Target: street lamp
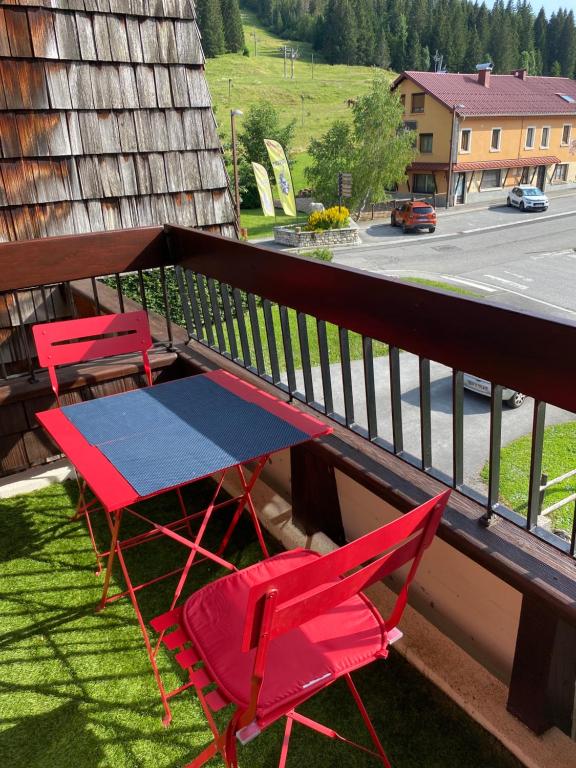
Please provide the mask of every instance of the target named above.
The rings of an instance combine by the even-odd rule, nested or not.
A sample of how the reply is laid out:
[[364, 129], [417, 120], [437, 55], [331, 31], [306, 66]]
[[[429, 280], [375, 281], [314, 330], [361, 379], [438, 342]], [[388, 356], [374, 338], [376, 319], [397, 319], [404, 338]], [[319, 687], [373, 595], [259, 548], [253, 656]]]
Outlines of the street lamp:
[[235, 203], [237, 224], [240, 229], [240, 204], [239, 183], [237, 161], [236, 133], [235, 130], [235, 117], [243, 115], [242, 111], [238, 109], [233, 109], [230, 111], [231, 121], [231, 141], [232, 149], [233, 169], [234, 181]]

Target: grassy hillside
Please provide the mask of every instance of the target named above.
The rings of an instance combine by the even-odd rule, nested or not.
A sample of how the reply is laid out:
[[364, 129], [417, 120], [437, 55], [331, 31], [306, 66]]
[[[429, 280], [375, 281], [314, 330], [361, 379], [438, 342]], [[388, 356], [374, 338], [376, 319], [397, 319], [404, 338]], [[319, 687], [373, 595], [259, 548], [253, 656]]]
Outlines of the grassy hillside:
[[[284, 65], [282, 49], [286, 42], [261, 27], [253, 13], [242, 11], [246, 42], [250, 52], [249, 57], [238, 54], [228, 54], [206, 62], [207, 77], [221, 132], [228, 141], [230, 129], [229, 110], [235, 108], [245, 111], [254, 103], [264, 98], [272, 102], [285, 122], [293, 118], [298, 121], [292, 153], [297, 154], [306, 150], [310, 138], [322, 135], [336, 118], [351, 118], [351, 110], [346, 104], [347, 100], [367, 92], [375, 72], [374, 68], [337, 65], [333, 66], [318, 62], [318, 56], [314, 53], [314, 67], [312, 68], [312, 50], [310, 44], [294, 43], [300, 54], [294, 65], [294, 79], [290, 79], [290, 62], [287, 62], [287, 79], [283, 77]], [[254, 55], [254, 34], [256, 38], [257, 56]], [[236, 122], [240, 131], [242, 117]], [[302, 104], [304, 104], [304, 117], [302, 126]]]

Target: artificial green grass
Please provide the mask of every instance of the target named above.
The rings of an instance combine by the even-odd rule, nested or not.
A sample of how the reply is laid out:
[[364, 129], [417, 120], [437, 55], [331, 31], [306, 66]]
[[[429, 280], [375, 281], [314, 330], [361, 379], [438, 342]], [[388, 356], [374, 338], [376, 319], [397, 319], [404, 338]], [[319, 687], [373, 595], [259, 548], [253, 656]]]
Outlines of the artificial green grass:
[[[500, 486], [500, 500], [510, 508], [526, 518], [528, 499], [532, 435], [525, 435], [501, 448]], [[576, 468], [576, 421], [545, 427], [542, 464], [542, 471], [551, 480]], [[543, 509], [576, 492], [576, 475], [546, 490], [544, 496]], [[571, 502], [552, 513], [552, 526], [570, 533], [572, 529], [575, 503]], [[489, 467], [487, 463], [480, 474], [487, 483]]]
[[[94, 576], [94, 560], [82, 521], [70, 522], [75, 500], [75, 485], [68, 484], [0, 502], [0, 575], [2, 587], [0, 653], [0, 763], [11, 768], [177, 768], [191, 761], [211, 739], [195, 695], [188, 691], [172, 700], [173, 722], [167, 730], [161, 726], [162, 709], [133, 611], [127, 599], [109, 605], [103, 613], [95, 613], [102, 581]], [[395, 768], [502, 768], [518, 768], [516, 762], [393, 651], [389, 659], [362, 670], [355, 678]], [[368, 768], [376, 764], [373, 758], [296, 726], [288, 766]], [[306, 705], [302, 711], [366, 743], [358, 713], [339, 682]], [[137, 581], [177, 565], [185, 553], [178, 544], [163, 540], [129, 551], [131, 572]], [[283, 730], [277, 725], [240, 750], [240, 766], [266, 768], [276, 764]], [[236, 531], [226, 556], [238, 566], [246, 566], [259, 555], [251, 525], [246, 522]], [[169, 579], [139, 593], [146, 620], [168, 608], [175, 581]], [[146, 503], [146, 511], [157, 520], [167, 520], [178, 514], [174, 495], [167, 495]], [[202, 563], [192, 569], [187, 589], [188, 593], [223, 573], [217, 565]], [[179, 678], [172, 656], [162, 649], [159, 656], [160, 671], [170, 685]], [[198, 486], [184, 495], [189, 504], [208, 499], [208, 486]], [[227, 513], [220, 513], [206, 542], [213, 546], [226, 523]], [[97, 513], [94, 517], [99, 537], [104, 532]], [[126, 518], [126, 534], [136, 522]], [[216, 758], [210, 765], [223, 765]]]

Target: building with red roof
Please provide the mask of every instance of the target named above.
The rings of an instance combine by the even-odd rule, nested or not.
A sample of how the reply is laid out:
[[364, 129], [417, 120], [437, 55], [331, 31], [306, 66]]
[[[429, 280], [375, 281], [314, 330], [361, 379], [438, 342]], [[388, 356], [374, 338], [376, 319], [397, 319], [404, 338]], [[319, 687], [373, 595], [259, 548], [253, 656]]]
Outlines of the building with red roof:
[[472, 74], [408, 71], [401, 73], [391, 86], [398, 91], [405, 107], [405, 125], [416, 133], [418, 156], [407, 170], [408, 178], [405, 191], [422, 194], [437, 194], [451, 205], [490, 199], [504, 199], [507, 189], [521, 183], [534, 184], [544, 189], [551, 186], [576, 184], [576, 81], [567, 78], [530, 76], [523, 70], [517, 70], [508, 75], [493, 75], [489, 65], [479, 65], [481, 69]]

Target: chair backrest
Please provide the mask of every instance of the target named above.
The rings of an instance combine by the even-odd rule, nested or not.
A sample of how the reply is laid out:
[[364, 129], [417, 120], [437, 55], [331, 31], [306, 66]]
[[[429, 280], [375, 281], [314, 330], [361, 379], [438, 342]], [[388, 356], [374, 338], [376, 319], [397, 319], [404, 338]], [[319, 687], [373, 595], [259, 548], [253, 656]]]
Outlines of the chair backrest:
[[58, 400], [59, 388], [55, 370], [56, 366], [88, 361], [124, 354], [138, 352], [142, 354], [148, 385], [152, 384], [151, 371], [147, 351], [152, 345], [147, 313], [143, 311], [123, 313], [38, 324], [33, 327], [33, 333], [40, 365], [48, 368], [52, 388]]
[[396, 626], [406, 605], [408, 589], [413, 579], [424, 551], [432, 541], [450, 494], [448, 490], [395, 520], [334, 551], [298, 568], [253, 586], [248, 597], [243, 643], [244, 653], [255, 647], [261, 652], [261, 638], [266, 637], [266, 645], [275, 637], [297, 627], [333, 608], [411, 561], [411, 565], [386, 624], [388, 631]]

